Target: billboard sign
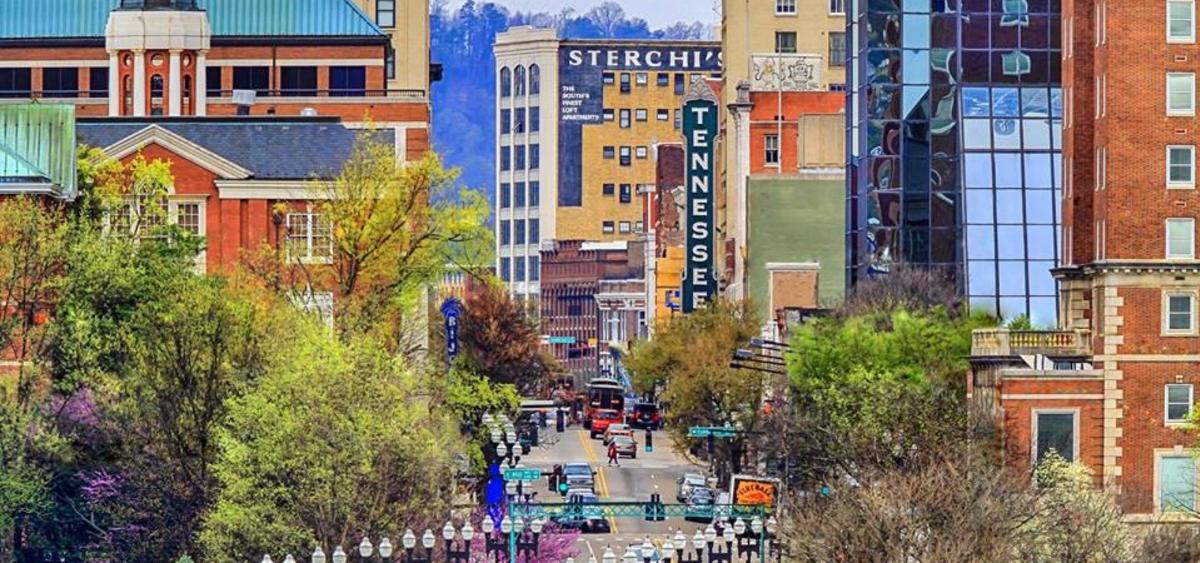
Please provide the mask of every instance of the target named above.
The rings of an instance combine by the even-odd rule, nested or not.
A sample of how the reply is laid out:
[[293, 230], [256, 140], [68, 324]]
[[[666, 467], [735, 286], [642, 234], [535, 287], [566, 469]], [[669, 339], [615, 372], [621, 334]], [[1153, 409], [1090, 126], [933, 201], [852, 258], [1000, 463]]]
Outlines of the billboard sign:
[[745, 475], [733, 475], [731, 482], [731, 499], [733, 504], [741, 506], [762, 506], [768, 511], [774, 510], [777, 506], [777, 501], [780, 490], [778, 479]]
[[685, 181], [687, 197], [686, 220], [686, 254], [683, 287], [683, 313], [689, 313], [701, 307], [715, 295], [717, 288], [714, 260], [715, 211], [714, 198], [716, 161], [715, 150], [718, 133], [718, 99], [706, 80], [698, 78], [691, 85], [684, 99], [682, 128], [684, 136], [685, 156]]

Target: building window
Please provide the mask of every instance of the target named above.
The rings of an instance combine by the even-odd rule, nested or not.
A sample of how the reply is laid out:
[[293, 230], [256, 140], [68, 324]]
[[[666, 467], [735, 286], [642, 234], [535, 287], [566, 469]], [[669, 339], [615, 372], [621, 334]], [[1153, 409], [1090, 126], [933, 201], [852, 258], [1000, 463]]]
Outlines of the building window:
[[104, 67], [94, 67], [89, 70], [90, 79], [89, 84], [88, 96], [92, 98], [106, 98], [109, 94], [109, 77], [108, 68]]
[[1034, 410], [1034, 443], [1032, 448], [1034, 455], [1033, 461], [1035, 465], [1040, 464], [1051, 451], [1055, 452], [1069, 463], [1077, 459], [1076, 442], [1076, 411]]
[[615, 77], [614, 73], [610, 72], [604, 72], [602, 75], [602, 81], [604, 85], [611, 85], [615, 84]]
[[1195, 73], [1167, 73], [1167, 114], [1175, 116], [1189, 116], [1194, 114], [1195, 86]]
[[540, 182], [535, 181], [529, 183], [529, 205], [532, 207], [536, 207], [540, 205]]
[[524, 133], [526, 129], [525, 118], [526, 112], [525, 108], [516, 108], [514, 111], [514, 120], [513, 131], [516, 133]]
[[281, 82], [281, 96], [315, 96], [317, 87], [317, 70], [316, 66], [294, 67], [289, 66], [280, 68]]
[[640, 122], [644, 122], [648, 120], [648, 110], [644, 108], [639, 108], [635, 110], [635, 120]]
[[526, 71], [524, 66], [516, 66], [514, 74], [514, 94], [517, 96], [525, 96], [527, 84], [526, 79]]
[[627, 146], [621, 146], [620, 149], [620, 155], [619, 162], [620, 166], [631, 166], [631, 148]]
[[395, 0], [376, 0], [376, 23], [382, 28], [392, 28], [396, 26], [395, 13]]
[[1195, 150], [1194, 146], [1167, 146], [1167, 187], [1172, 188], [1195, 188]]
[[644, 224], [643, 221], [636, 221], [634, 224], [634, 232], [639, 234], [643, 232], [644, 228]]
[[1005, 76], [1021, 76], [1030, 73], [1032, 68], [1031, 59], [1028, 54], [1019, 51], [1015, 51], [1010, 53], [1003, 53], [1001, 57], [1002, 61], [1002, 71]]
[[237, 90], [254, 90], [260, 96], [264, 96], [268, 94], [270, 86], [269, 81], [269, 67], [263, 66], [258, 66], [254, 67], [233, 67], [233, 84], [232, 89]]
[[632, 226], [630, 221], [619, 221], [619, 232], [622, 234], [626, 234], [631, 233]]
[[1195, 41], [1195, 0], [1167, 0], [1167, 42], [1172, 43], [1191, 43]]
[[43, 76], [42, 93], [44, 97], [51, 98], [59, 98], [78, 97], [78, 68], [44, 68], [42, 72]]
[[500, 114], [500, 122], [501, 134], [510, 134], [512, 129], [511, 120], [511, 110], [507, 109], [501, 109]]
[[514, 153], [514, 170], [524, 170], [526, 167], [526, 147], [523, 145], [518, 145], [513, 147]]
[[330, 96], [366, 96], [366, 83], [365, 66], [333, 66], [329, 68], [330, 78]]
[[1195, 332], [1195, 294], [1182, 292], [1172, 293], [1168, 292], [1165, 296], [1165, 317], [1164, 321], [1166, 334], [1184, 334], [1189, 335]]
[[511, 70], [507, 67], [503, 67], [500, 72], [500, 95], [502, 98], [511, 96]]
[[1196, 508], [1196, 474], [1195, 459], [1190, 455], [1164, 455], [1159, 458], [1158, 476], [1159, 509], [1163, 512], [1173, 512], [1177, 511], [1194, 512]]
[[778, 135], [772, 134], [764, 135], [764, 164], [779, 166], [779, 139]]
[[513, 198], [514, 207], [519, 208], [525, 207], [526, 201], [525, 183], [521, 182], [514, 183]]
[[1167, 239], [1166, 254], [1166, 259], [1194, 259], [1194, 219], [1188, 218], [1173, 218], [1166, 220], [1166, 235]]
[[674, 126], [673, 124], [675, 130], [680, 130], [682, 125], [682, 114], [680, 109], [675, 109], [674, 112]]
[[630, 73], [621, 73], [620, 78], [620, 93], [631, 93], [631, 78]]
[[796, 0], [776, 0], [776, 15], [796, 15]]
[[620, 194], [619, 201], [622, 203], [631, 203], [632, 199], [632, 188], [631, 184], [620, 184]]
[[499, 223], [500, 245], [505, 246], [510, 245], [511, 241], [510, 222], [509, 220], [501, 220]]
[[648, 83], [648, 74], [644, 72], [640, 72], [636, 74], [636, 84], [639, 86], [646, 86]]
[[540, 107], [533, 107], [529, 109], [529, 121], [530, 125], [529, 132], [538, 132], [540, 129]]
[[332, 263], [333, 253], [333, 242], [332, 229], [329, 221], [324, 215], [314, 212], [305, 212], [301, 213], [289, 213], [286, 218], [287, 233], [286, 238], [286, 245], [289, 260], [298, 260], [304, 263]]
[[685, 75], [682, 73], [675, 73], [673, 78], [674, 84], [674, 93], [677, 95], [684, 95], [686, 87], [685, 80]]
[[615, 230], [615, 226], [613, 221], [602, 221], [602, 233], [607, 234], [613, 234]]
[[638, 146], [635, 151], [635, 155], [637, 159], [646, 159], [648, 156], [648, 148], [644, 146]]
[[667, 87], [670, 83], [670, 73], [659, 72], [656, 76], [656, 82], [657, 86], [662, 87]]
[[1103, 190], [1106, 186], [1106, 147], [1100, 147], [1096, 149], [1095, 162], [1096, 169], [1094, 181], [1097, 190]]
[[603, 120], [607, 122], [615, 120], [615, 113], [614, 109], [610, 108], [605, 108], [602, 110]]
[[511, 189], [509, 183], [500, 183], [500, 192], [499, 196], [500, 202], [500, 208], [503, 209], [509, 208], [511, 204]]
[[514, 222], [514, 243], [520, 245], [525, 244], [526, 242], [525, 220], [519, 219]]
[[509, 171], [511, 168], [511, 152], [510, 148], [505, 146], [506, 147], [500, 147], [500, 161], [501, 171]]
[[603, 146], [602, 149], [602, 154], [604, 159], [613, 159], [615, 156], [615, 148], [612, 146]]
[[525, 281], [526, 278], [525, 263], [524, 257], [516, 257], [514, 260], [515, 271], [514, 272], [514, 281], [521, 282]]
[[529, 170], [535, 170], [540, 168], [540, 144], [531, 144], [529, 147]]
[[775, 53], [797, 53], [797, 32], [775, 32]]
[[387, 48], [385, 56], [385, 70], [387, 80], [392, 80], [396, 78], [396, 63], [395, 50], [390, 44]]
[[670, 111], [667, 109], [657, 109], [657, 117], [658, 121], [670, 121]]
[[24, 98], [32, 96], [32, 82], [31, 77], [32, 71], [28, 68], [0, 68], [0, 98]]
[[535, 218], [528, 221], [529, 227], [529, 242], [532, 244], [536, 244], [540, 242], [540, 220]]
[[222, 73], [222, 68], [215, 66], [208, 66], [206, 69], [206, 95], [209, 97], [221, 97], [223, 88]]
[[841, 67], [846, 65], [846, 45], [845, 40], [846, 34], [843, 32], [829, 32], [829, 64], [833, 67]]
[[507, 257], [503, 257], [500, 261], [500, 276], [502, 281], [507, 282], [511, 282], [511, 274], [510, 269], [511, 263], [511, 259]]
[[841, 15], [845, 14], [845, 0], [829, 0], [829, 11], [831, 15]]
[[602, 185], [602, 195], [607, 196], [611, 196], [615, 195], [615, 184], [610, 183], [606, 183]]
[[535, 64], [529, 66], [529, 95], [538, 95], [540, 92], [540, 67]]
[[538, 281], [540, 278], [540, 256], [529, 256], [529, 281]]
[[1164, 420], [1168, 423], [1186, 423], [1193, 404], [1193, 386], [1190, 384], [1166, 384], [1164, 391]]
[[161, 74], [155, 74], [150, 77], [150, 88], [149, 111], [152, 116], [164, 115], [164, 96], [165, 90], [164, 79]]
[[630, 109], [619, 109], [619, 127], [625, 129], [630, 128], [631, 124], [630, 119]]

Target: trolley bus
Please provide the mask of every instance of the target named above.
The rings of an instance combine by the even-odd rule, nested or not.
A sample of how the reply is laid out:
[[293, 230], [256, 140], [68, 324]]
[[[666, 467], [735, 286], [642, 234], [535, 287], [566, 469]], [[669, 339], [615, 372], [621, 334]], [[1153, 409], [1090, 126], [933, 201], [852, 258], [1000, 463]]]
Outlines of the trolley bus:
[[584, 415], [584, 427], [590, 429], [592, 419], [596, 412], [602, 410], [615, 410], [620, 417], [624, 418], [625, 394], [625, 386], [617, 380], [609, 378], [595, 378], [590, 381], [586, 388], [586, 405]]

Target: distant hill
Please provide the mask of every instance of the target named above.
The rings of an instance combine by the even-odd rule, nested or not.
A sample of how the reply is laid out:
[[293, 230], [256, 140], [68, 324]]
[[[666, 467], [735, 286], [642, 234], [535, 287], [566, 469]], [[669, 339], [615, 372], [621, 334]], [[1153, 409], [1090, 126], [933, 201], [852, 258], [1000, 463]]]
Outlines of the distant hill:
[[462, 184], [481, 190], [491, 199], [493, 195], [495, 151], [494, 110], [495, 75], [492, 45], [496, 34], [518, 25], [556, 28], [562, 38], [663, 39], [705, 39], [709, 32], [702, 23], [678, 23], [663, 29], [651, 30], [644, 19], [627, 17], [623, 8], [615, 2], [605, 2], [583, 14], [576, 14], [571, 8], [557, 14], [510, 12], [507, 8], [491, 3], [478, 4], [469, 0], [452, 14], [441, 0], [431, 7], [432, 61], [444, 65], [443, 80], [433, 85], [433, 145], [448, 165], [462, 168]]

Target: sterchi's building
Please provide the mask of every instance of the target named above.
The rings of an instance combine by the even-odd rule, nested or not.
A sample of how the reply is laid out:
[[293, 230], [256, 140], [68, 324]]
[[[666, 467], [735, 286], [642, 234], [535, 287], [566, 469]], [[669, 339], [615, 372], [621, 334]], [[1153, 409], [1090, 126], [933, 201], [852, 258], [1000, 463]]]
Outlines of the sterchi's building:
[[498, 275], [518, 298], [536, 298], [540, 291], [542, 241], [567, 240], [609, 242], [638, 240], [644, 236], [644, 199], [655, 189], [655, 144], [681, 141], [682, 97], [694, 77], [720, 77], [721, 67], [720, 43], [693, 41], [593, 41], [558, 39], [555, 30], [517, 27], [496, 36], [497, 118], [496, 197]]

